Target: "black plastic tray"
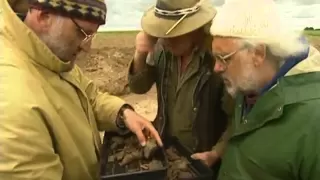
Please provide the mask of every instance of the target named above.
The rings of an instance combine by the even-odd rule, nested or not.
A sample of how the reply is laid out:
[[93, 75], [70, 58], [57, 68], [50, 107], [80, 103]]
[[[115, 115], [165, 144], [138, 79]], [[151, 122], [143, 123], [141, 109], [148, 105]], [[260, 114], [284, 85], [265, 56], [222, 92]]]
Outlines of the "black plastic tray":
[[[146, 180], [150, 179], [151, 180], [163, 180], [166, 178], [167, 172], [167, 160], [165, 156], [165, 154], [162, 148], [159, 148], [159, 151], [155, 154], [156, 158], [160, 160], [164, 167], [156, 170], [143, 170], [132, 172], [127, 172], [127, 171], [126, 167], [121, 167], [118, 163], [114, 163], [108, 162], [109, 152], [109, 148], [111, 144], [111, 138], [114, 136], [118, 136], [118, 134], [114, 133], [107, 133], [105, 132], [102, 149], [101, 150], [101, 166], [100, 179], [103, 180]], [[112, 168], [116, 169], [111, 173], [106, 170], [111, 168]], [[129, 134], [125, 136], [131, 136], [134, 134]]]
[[172, 146], [176, 149], [180, 156], [184, 156], [190, 163], [190, 168], [197, 177], [191, 178], [187, 178], [181, 179], [180, 177], [180, 180], [212, 180], [213, 178], [213, 173], [210, 167], [206, 166], [205, 164], [198, 160], [195, 160], [191, 158], [192, 153], [185, 147], [180, 143], [176, 137], [170, 137], [165, 140], [165, 147], [167, 148], [171, 146]]

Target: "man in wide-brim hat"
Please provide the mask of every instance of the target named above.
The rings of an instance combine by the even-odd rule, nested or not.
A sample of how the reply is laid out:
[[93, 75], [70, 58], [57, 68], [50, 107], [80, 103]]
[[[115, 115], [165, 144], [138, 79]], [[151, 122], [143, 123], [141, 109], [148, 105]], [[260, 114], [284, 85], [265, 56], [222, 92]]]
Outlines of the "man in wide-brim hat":
[[203, 160], [209, 166], [213, 165], [223, 151], [225, 143], [222, 138], [220, 142], [216, 145], [222, 134], [226, 129], [229, 110], [228, 112], [227, 108], [232, 106], [232, 102], [226, 97], [222, 99], [224, 92], [223, 82], [213, 71], [214, 61], [211, 55], [211, 47], [208, 48], [207, 39], [211, 45], [211, 39], [209, 34], [207, 34], [207, 28], [216, 14], [216, 10], [209, 1], [189, 0], [158, 0], [156, 4], [145, 12], [142, 18], [141, 24], [143, 31], [138, 34], [136, 38], [136, 49], [133, 60], [129, 69], [129, 86], [132, 92], [142, 94], [150, 90], [153, 84], [156, 84], [158, 96], [158, 112], [154, 123], [161, 136], [166, 139], [169, 136], [176, 136], [183, 144], [194, 152], [193, 158]]

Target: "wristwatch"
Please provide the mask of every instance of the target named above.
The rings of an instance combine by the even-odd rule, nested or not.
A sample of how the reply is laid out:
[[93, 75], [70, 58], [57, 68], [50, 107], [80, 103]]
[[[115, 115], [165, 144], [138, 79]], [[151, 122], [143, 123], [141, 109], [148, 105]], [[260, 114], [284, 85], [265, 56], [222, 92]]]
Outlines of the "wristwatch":
[[126, 109], [130, 109], [130, 110], [134, 111], [134, 109], [131, 105], [127, 104], [124, 104], [120, 109], [118, 113], [118, 115], [116, 121], [116, 126], [120, 129], [126, 130], [124, 129], [126, 129], [125, 120], [124, 112]]

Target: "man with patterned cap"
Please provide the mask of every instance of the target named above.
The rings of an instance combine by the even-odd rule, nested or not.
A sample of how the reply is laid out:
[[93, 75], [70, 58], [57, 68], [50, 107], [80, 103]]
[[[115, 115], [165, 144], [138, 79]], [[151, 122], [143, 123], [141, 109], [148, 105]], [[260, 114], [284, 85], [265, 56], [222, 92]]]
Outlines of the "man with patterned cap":
[[[16, 180], [21, 179], [36, 180], [99, 180], [100, 139], [99, 132], [105, 130], [125, 133], [129, 130], [136, 134], [142, 146], [146, 143], [145, 133], [154, 137], [161, 147], [162, 143], [158, 133], [151, 123], [134, 112], [132, 107], [119, 98], [99, 91], [92, 81], [85, 77], [80, 69], [74, 64], [77, 54], [81, 51], [86, 51], [90, 49], [91, 41], [99, 26], [105, 23], [106, 13], [106, 6], [103, 0], [29, 0], [29, 7], [17, 7], [13, 0], [0, 0], [0, 83], [0, 145], [0, 179], [7, 180]], [[14, 13], [13, 9], [19, 9], [20, 18]]]
[[145, 93], [150, 90], [153, 84], [156, 84], [158, 99], [158, 112], [154, 122], [155, 126], [163, 138], [170, 136], [176, 136], [182, 144], [189, 148], [193, 153], [192, 158], [203, 160], [209, 166], [214, 165], [223, 151], [225, 143], [224, 139], [219, 140], [226, 127], [227, 121], [227, 109], [232, 107], [232, 101], [226, 97], [223, 99], [224, 90], [223, 83], [220, 77], [212, 71], [214, 63], [211, 54], [211, 37], [209, 33], [210, 22], [217, 13], [211, 2], [207, 0], [158, 0], [156, 4], [145, 12], [142, 18], [141, 24], [143, 31], [136, 36], [136, 50], [129, 69], [129, 86], [132, 92], [140, 94]]
[[212, 50], [216, 60], [215, 71], [221, 74], [228, 92], [236, 98], [235, 115], [232, 121], [231, 136], [222, 159], [222, 164], [219, 175], [219, 180], [304, 180], [320, 180], [320, 113], [318, 109], [320, 104], [320, 52], [308, 44], [302, 35], [290, 29], [282, 22], [276, 5], [273, 0], [228, 0], [222, 7], [212, 24], [211, 32], [214, 37], [212, 44]]

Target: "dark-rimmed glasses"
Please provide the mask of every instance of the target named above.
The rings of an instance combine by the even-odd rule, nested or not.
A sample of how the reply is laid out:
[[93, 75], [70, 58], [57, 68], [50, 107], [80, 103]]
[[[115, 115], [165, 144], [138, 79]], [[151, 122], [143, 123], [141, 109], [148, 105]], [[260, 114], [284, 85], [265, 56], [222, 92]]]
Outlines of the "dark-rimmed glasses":
[[88, 34], [82, 29], [84, 28], [80, 28], [82, 27], [72, 18], [70, 18], [74, 24], [75, 24], [77, 28], [85, 37], [82, 41], [81, 44], [84, 45], [91, 41], [94, 37], [96, 34], [97, 33]]

